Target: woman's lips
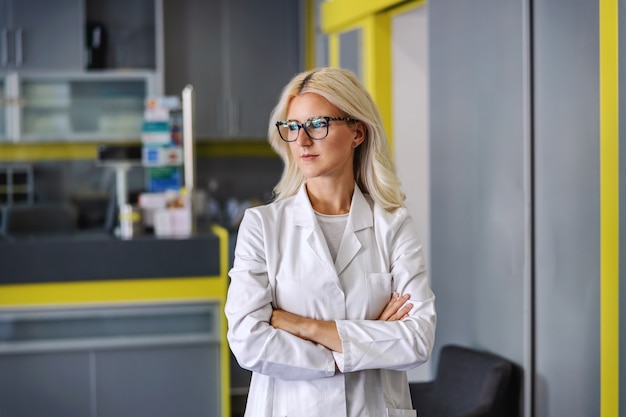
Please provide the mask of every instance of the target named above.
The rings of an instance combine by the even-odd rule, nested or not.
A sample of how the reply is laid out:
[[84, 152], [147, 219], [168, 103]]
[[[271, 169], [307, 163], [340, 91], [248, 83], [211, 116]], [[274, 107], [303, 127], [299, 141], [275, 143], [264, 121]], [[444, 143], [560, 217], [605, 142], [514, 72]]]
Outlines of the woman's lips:
[[317, 156], [318, 155], [307, 154], [303, 154], [301, 157], [302, 160], [305, 161], [310, 161], [314, 160]]

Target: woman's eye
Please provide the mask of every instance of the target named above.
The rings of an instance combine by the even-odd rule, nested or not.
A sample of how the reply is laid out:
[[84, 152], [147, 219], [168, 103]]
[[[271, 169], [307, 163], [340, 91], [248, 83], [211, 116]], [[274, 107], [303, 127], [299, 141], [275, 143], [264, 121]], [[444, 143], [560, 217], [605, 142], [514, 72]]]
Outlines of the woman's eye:
[[299, 129], [299, 125], [297, 123], [293, 122], [289, 123], [286, 123], [286, 127], [290, 130], [293, 131], [295, 131]]
[[324, 119], [314, 119], [310, 121], [310, 126], [313, 128], [322, 128], [326, 126], [326, 120]]

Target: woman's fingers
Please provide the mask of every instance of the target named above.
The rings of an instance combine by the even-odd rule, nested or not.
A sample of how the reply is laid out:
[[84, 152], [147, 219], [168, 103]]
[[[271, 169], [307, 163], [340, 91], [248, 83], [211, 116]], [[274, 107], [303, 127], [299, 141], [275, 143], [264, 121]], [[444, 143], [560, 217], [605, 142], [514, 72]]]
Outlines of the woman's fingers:
[[410, 297], [409, 293], [401, 296], [399, 293], [393, 293], [391, 298], [389, 302], [377, 320], [390, 321], [394, 321], [402, 319], [408, 316], [408, 313], [412, 307], [412, 304], [406, 303]]

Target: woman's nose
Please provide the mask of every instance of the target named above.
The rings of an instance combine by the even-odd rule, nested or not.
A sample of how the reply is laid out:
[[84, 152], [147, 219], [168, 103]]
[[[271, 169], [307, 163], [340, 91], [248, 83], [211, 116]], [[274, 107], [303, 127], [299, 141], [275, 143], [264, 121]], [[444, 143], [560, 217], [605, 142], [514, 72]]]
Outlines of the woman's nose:
[[305, 128], [300, 128], [302, 129], [299, 129], [297, 138], [296, 142], [301, 146], [306, 147], [304, 146], [309, 146], [312, 144], [312, 140], [308, 135], [304, 129]]

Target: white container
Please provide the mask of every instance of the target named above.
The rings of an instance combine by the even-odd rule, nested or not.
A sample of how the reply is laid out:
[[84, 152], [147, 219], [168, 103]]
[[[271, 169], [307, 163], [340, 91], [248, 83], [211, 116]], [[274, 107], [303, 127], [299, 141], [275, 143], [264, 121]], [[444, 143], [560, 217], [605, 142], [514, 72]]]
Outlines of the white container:
[[159, 237], [189, 237], [192, 232], [191, 209], [187, 207], [183, 208], [177, 208], [159, 209], [154, 212], [154, 223], [155, 235]]

